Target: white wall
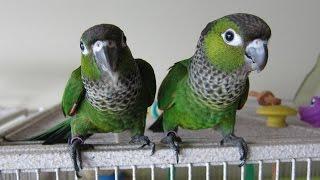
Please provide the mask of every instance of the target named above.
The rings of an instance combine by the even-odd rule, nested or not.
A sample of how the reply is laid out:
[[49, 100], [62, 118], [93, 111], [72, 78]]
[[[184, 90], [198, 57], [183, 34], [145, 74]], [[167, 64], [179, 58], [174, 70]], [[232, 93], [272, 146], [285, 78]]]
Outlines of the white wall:
[[238, 12], [246, 12], [255, 14], [266, 20], [272, 29], [272, 39], [269, 46], [270, 56], [266, 70], [259, 74], [251, 74], [251, 88], [257, 90], [270, 89], [283, 98], [292, 98], [304, 76], [312, 67], [320, 51], [319, 43], [320, 39], [320, 14], [319, 10], [320, 2], [316, 0], [312, 1], [281, 1], [275, 0], [229, 1], [225, 0], [217, 1], [212, 0], [200, 1], [170, 0], [152, 1], [148, 0], [140, 1], [136, 0], [121, 1], [117, 0], [89, 1], [74, 0], [55, 1], [31, 0], [33, 1], [0, 0], [0, 105], [12, 106], [16, 105], [47, 106], [59, 102], [64, 86], [71, 71], [80, 64], [79, 37], [86, 28], [99, 23], [112, 23], [122, 28], [127, 36], [128, 43], [135, 57], [142, 57], [151, 63], [155, 69], [159, 85], [166, 73], [167, 68], [176, 61], [189, 57], [193, 54], [200, 32], [208, 22], [228, 14]]

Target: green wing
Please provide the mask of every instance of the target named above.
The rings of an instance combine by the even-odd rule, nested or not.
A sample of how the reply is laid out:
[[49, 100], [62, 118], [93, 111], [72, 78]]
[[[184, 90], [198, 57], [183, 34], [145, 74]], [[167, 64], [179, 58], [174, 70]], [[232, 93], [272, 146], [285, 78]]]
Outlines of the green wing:
[[69, 116], [70, 116], [74, 115], [85, 94], [85, 90], [82, 82], [81, 75], [81, 67], [78, 68], [72, 72], [71, 76], [69, 79], [65, 88], [62, 100], [62, 108], [64, 115]]
[[188, 74], [188, 67], [191, 61], [190, 59], [185, 59], [187, 60], [180, 61], [176, 63], [171, 67], [169, 72], [163, 81], [159, 89], [158, 96], [158, 105], [159, 109], [164, 110], [169, 108], [174, 104], [174, 100], [178, 83], [179, 82]]
[[249, 78], [246, 79], [246, 84], [242, 94], [240, 97], [240, 100], [238, 106], [238, 110], [242, 109], [246, 102], [248, 97], [249, 89], [249, 85], [250, 87], [249, 82]]
[[[85, 90], [82, 82], [81, 75], [81, 67], [78, 68], [72, 72], [71, 76], [69, 79], [65, 88], [62, 100], [62, 109], [65, 116], [73, 116], [78, 108], [85, 95]], [[40, 134], [29, 139], [27, 140], [44, 140], [43, 144], [47, 144], [66, 143], [69, 136], [70, 138], [71, 134], [71, 128], [70, 124], [72, 120], [75, 117], [68, 117], [68, 118], [57, 125]]]
[[141, 59], [136, 59], [136, 61], [138, 65], [143, 82], [144, 92], [147, 103], [148, 106], [151, 106], [154, 101], [156, 90], [156, 80], [154, 72], [152, 66], [147, 62]]

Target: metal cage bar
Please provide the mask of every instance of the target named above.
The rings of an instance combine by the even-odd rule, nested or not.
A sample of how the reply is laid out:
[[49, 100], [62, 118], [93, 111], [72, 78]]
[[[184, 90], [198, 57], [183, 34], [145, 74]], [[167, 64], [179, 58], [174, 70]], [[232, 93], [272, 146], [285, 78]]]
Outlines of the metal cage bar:
[[174, 165], [172, 164], [170, 164], [170, 180], [174, 180]]
[[306, 179], [309, 180], [311, 180], [311, 171], [312, 165], [311, 164], [312, 162], [310, 158], [308, 158], [307, 161], [307, 175]]
[[241, 166], [240, 172], [241, 174], [241, 180], [244, 180], [245, 178], [245, 173], [244, 166]]
[[280, 160], [276, 160], [276, 169], [275, 176], [275, 180], [279, 180], [280, 172]]
[[95, 174], [95, 180], [99, 180], [99, 168], [97, 167], [96, 166], [94, 170]]
[[152, 164], [150, 168], [151, 170], [151, 180], [155, 180], [155, 166], [153, 165]]
[[206, 163], [206, 180], [210, 180], [210, 163]]
[[115, 180], [118, 180], [119, 178], [119, 169], [116, 165], [116, 167], [114, 167], [114, 172]]
[[16, 173], [16, 180], [20, 180], [20, 170], [18, 170], [20, 169], [16, 170], [15, 175]]
[[136, 180], [136, 166], [132, 166], [132, 180]]
[[227, 172], [228, 174], [227, 169], [227, 163], [225, 162], [223, 162], [223, 180], [227, 180]]
[[263, 178], [263, 163], [260, 159], [260, 161], [258, 161], [258, 180], [262, 180]]
[[188, 180], [192, 180], [192, 165], [190, 162], [188, 165]]
[[36, 180], [40, 180], [40, 174], [39, 169], [36, 169], [35, 172], [36, 176]]
[[58, 167], [56, 170], [55, 168], [55, 179], [58, 180], [59, 180], [59, 176], [60, 170]]
[[295, 180], [296, 178], [295, 177], [296, 165], [296, 161], [297, 160], [293, 159], [291, 161], [291, 180]]

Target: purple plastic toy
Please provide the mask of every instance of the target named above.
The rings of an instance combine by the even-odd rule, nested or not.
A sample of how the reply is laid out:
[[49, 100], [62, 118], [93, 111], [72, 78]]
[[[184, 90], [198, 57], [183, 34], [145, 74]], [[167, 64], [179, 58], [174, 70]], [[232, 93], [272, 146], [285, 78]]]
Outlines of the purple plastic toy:
[[314, 96], [312, 100], [310, 105], [308, 106], [300, 106], [299, 109], [300, 118], [301, 120], [310, 124], [314, 127], [316, 127], [320, 128], [320, 97], [318, 96]]

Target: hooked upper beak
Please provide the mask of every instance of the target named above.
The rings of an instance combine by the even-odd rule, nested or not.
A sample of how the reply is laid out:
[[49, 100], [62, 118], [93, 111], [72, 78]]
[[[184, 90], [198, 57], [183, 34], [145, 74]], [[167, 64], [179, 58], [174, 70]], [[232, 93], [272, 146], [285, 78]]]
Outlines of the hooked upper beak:
[[109, 72], [115, 72], [117, 68], [117, 63], [118, 59], [117, 52], [117, 48], [108, 46], [108, 41], [97, 41], [93, 46], [93, 53], [95, 57], [97, 65], [99, 66], [102, 71]]
[[255, 71], [259, 72], [263, 70], [265, 67], [267, 63], [268, 55], [267, 41], [259, 39], [256, 39], [252, 41], [246, 46], [245, 53], [245, 59], [246, 63], [249, 67], [251, 71]]

